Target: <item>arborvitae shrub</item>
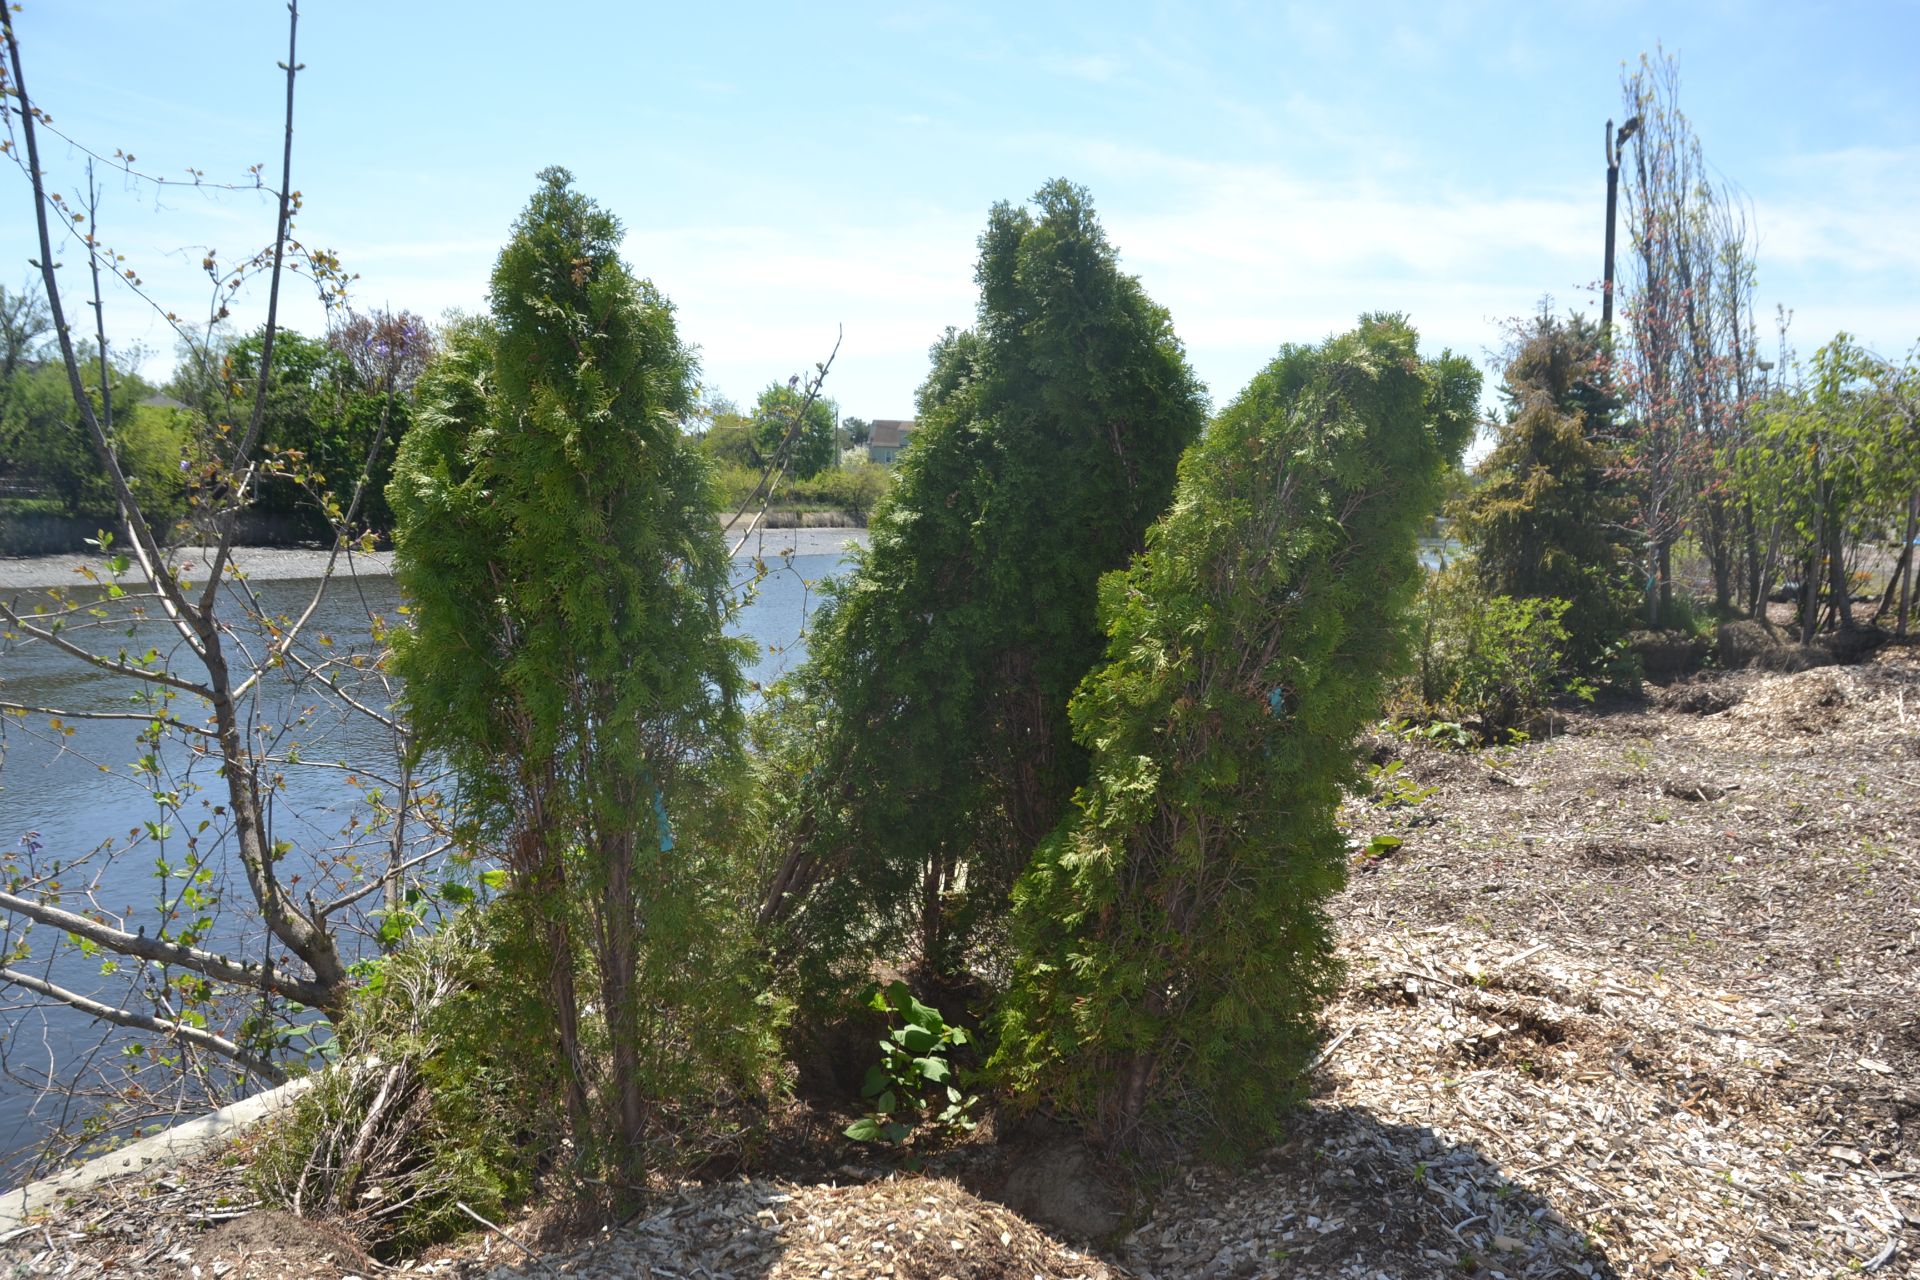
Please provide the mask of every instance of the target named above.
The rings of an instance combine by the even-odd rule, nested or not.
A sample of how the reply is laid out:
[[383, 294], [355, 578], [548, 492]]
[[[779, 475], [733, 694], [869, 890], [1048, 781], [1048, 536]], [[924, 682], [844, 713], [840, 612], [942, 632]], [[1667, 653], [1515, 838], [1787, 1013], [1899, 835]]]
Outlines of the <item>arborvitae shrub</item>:
[[1355, 735], [1379, 711], [1385, 677], [1404, 652], [1404, 608], [1419, 576], [1414, 541], [1471, 429], [1479, 378], [1464, 359], [1420, 360], [1413, 331], [1398, 317], [1367, 317], [1356, 331], [1316, 348], [1286, 347], [1183, 458], [1172, 509], [1149, 533], [1144, 553], [1100, 584], [1107, 654], [1072, 699], [1073, 732], [1092, 758], [1090, 778], [1015, 890], [1016, 977], [1003, 1016], [996, 1067], [1019, 1099], [1074, 1118], [1113, 1151], [1158, 1157], [1194, 1142], [1225, 1155], [1261, 1144], [1299, 1092], [1316, 1039], [1316, 1011], [1338, 978], [1324, 902], [1343, 882], [1347, 848], [1333, 820], [1343, 787], [1355, 777]]
[[618, 220], [572, 188], [566, 170], [548, 170], [492, 274], [490, 317], [458, 327], [422, 381], [416, 426], [402, 444], [391, 494], [397, 516], [395, 573], [412, 606], [412, 626], [396, 638], [396, 657], [420, 750], [437, 754], [457, 775], [483, 847], [500, 854], [541, 952], [536, 961], [549, 991], [551, 1038], [529, 1050], [557, 1053], [564, 1106], [579, 1150], [627, 1177], [687, 1144], [686, 1106], [757, 1084], [771, 1039], [747, 948], [734, 805], [741, 779], [740, 642], [725, 635], [731, 571], [706, 464], [678, 426], [693, 397], [695, 366], [664, 296], [620, 262]]
[[978, 327], [937, 342], [918, 406], [919, 430], [872, 522], [871, 546], [816, 618], [808, 662], [774, 701], [760, 735], [775, 751], [768, 772], [776, 818], [765, 925], [811, 965], [845, 960], [856, 970], [876, 953], [913, 956], [935, 971], [950, 975], [1003, 924], [1009, 886], [1085, 775], [1085, 756], [1070, 738], [1066, 701], [1101, 649], [1094, 608], [1099, 574], [1124, 563], [1169, 498], [1179, 454], [1200, 431], [1206, 407], [1167, 315], [1118, 264], [1082, 189], [1054, 181], [1035, 196], [1036, 210], [998, 204], [980, 241]]

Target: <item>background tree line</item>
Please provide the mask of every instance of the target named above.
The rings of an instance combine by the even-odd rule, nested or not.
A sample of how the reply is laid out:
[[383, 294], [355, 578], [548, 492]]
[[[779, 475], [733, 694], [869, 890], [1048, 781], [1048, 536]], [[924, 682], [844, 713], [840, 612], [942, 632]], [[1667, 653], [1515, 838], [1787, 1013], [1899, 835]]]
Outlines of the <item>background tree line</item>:
[[1756, 237], [1738, 190], [1713, 178], [1680, 104], [1675, 61], [1648, 56], [1623, 77], [1623, 113], [1638, 121], [1625, 171], [1626, 261], [1619, 332], [1547, 311], [1512, 326], [1491, 448], [1447, 506], [1459, 562], [1429, 580], [1421, 603], [1417, 675], [1402, 704], [1410, 714], [1499, 736], [1522, 728], [1556, 696], [1592, 696], [1598, 687], [1637, 680], [1636, 660], [1673, 647], [1663, 632], [1699, 647], [1722, 621], [1746, 617], [1774, 629], [1778, 606], [1788, 605], [1787, 636], [1805, 646], [1824, 630], [1841, 634], [1845, 650], [1909, 631], [1920, 498], [1920, 346], [1901, 362], [1867, 351], [1843, 332], [1802, 363], [1788, 343], [1784, 310], [1771, 344], [1763, 343], [1754, 311]]

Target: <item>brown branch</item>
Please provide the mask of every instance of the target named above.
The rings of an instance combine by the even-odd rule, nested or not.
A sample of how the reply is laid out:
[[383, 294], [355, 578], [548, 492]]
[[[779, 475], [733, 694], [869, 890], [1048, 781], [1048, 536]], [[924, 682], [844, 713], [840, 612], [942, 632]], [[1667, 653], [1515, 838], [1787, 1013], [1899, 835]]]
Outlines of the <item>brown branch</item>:
[[746, 531], [730, 549], [729, 556], [738, 555], [753, 533], [773, 497], [772, 481], [775, 476], [784, 470], [793, 449], [805, 427], [806, 415], [819, 396], [819, 392], [843, 342], [843, 330], [837, 333], [835, 345], [826, 361], [818, 367], [816, 375], [809, 380], [807, 394], [795, 415], [791, 426], [761, 478], [734, 516], [732, 522], [736, 522], [761, 497], [762, 489], [766, 490], [766, 500]]
[[[286, 72], [282, 173], [278, 195], [278, 216], [269, 283], [269, 296], [252, 411], [248, 427], [231, 458], [229, 468], [237, 471], [257, 447], [262, 430], [270, 379], [285, 250], [289, 235], [291, 204], [291, 163], [296, 75], [305, 65], [297, 62], [298, 2], [289, 0], [289, 41], [286, 62], [279, 64]], [[210, 615], [223, 569], [236, 534], [237, 522], [230, 514], [221, 520], [220, 535], [200, 605], [202, 615]]]
[[192, 725], [166, 714], [155, 713], [83, 711], [68, 711], [57, 708], [0, 700], [0, 711], [47, 716], [68, 720], [129, 721], [147, 724], [159, 723], [173, 730], [209, 737], [214, 736], [212, 730]]
[[74, 657], [106, 671], [170, 687], [212, 700], [214, 691], [208, 687], [173, 675], [169, 672], [138, 667], [96, 654], [24, 619], [9, 606], [0, 603], [0, 617], [30, 636], [49, 644]]
[[64, 931], [121, 954], [189, 970], [217, 980], [280, 994], [311, 1007], [326, 1007], [330, 1002], [330, 992], [322, 985], [293, 977], [259, 964], [240, 962], [178, 943], [121, 930], [77, 914], [5, 892], [0, 892], [0, 908]]
[[169, 1037], [221, 1055], [237, 1063], [250, 1072], [276, 1085], [285, 1083], [288, 1077], [279, 1067], [219, 1035], [175, 1021], [170, 1021], [107, 1005], [11, 968], [0, 968], [0, 980], [66, 1004], [94, 1018], [126, 1027]]

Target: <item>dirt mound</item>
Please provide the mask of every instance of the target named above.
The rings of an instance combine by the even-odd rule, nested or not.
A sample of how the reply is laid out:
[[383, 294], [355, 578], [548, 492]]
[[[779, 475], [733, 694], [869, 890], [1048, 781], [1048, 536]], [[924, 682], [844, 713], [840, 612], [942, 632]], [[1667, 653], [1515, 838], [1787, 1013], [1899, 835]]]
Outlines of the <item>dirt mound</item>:
[[262, 1210], [228, 1221], [177, 1249], [164, 1260], [175, 1268], [158, 1274], [197, 1279], [216, 1276], [223, 1280], [278, 1280], [282, 1277], [301, 1277], [307, 1280], [342, 1280], [351, 1276], [370, 1276], [379, 1268], [350, 1235], [278, 1210]]
[[1821, 668], [1782, 676], [1756, 686], [1742, 702], [1728, 711], [1728, 719], [1777, 733], [1819, 734], [1838, 726], [1848, 718], [1847, 709], [1861, 700], [1862, 683], [1853, 673], [1833, 668]]
[[661, 1275], [763, 1277], [767, 1280], [799, 1280], [825, 1276], [870, 1276], [917, 1280], [1126, 1280], [1126, 1272], [1057, 1242], [1003, 1206], [976, 1197], [949, 1179], [903, 1177], [852, 1186], [797, 1185], [760, 1180], [686, 1189], [643, 1220], [571, 1255], [511, 1259], [485, 1274], [497, 1278], [559, 1274], [594, 1277]]

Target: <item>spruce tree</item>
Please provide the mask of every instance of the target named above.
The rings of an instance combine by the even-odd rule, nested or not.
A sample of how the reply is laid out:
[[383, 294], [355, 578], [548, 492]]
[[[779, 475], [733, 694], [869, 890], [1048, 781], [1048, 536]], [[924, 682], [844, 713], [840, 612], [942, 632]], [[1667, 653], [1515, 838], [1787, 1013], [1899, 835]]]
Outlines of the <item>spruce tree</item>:
[[1415, 539], [1471, 431], [1479, 377], [1464, 359], [1420, 360], [1413, 331], [1398, 317], [1366, 317], [1358, 330], [1316, 348], [1286, 347], [1182, 459], [1174, 502], [1131, 565], [1100, 584], [1106, 656], [1072, 698], [1073, 732], [1091, 756], [1091, 776], [1014, 891], [1015, 979], [1003, 1010], [995, 1067], [1019, 1099], [1077, 1120], [1112, 1152], [1158, 1157], [1195, 1142], [1227, 1155], [1264, 1143], [1299, 1090], [1316, 1041], [1315, 1014], [1338, 976], [1324, 903], [1343, 882], [1347, 846], [1334, 821], [1343, 786], [1354, 780], [1357, 732], [1380, 711], [1384, 679], [1404, 650], [1403, 610], [1419, 578]]
[[750, 991], [741, 983], [740, 932], [722, 895], [734, 875], [723, 840], [725, 787], [739, 765], [741, 645], [724, 635], [730, 570], [708, 473], [677, 424], [694, 399], [694, 358], [677, 335], [669, 302], [618, 260], [619, 224], [549, 168], [493, 271], [489, 317], [460, 324], [421, 383], [417, 423], [403, 444], [391, 493], [396, 516], [396, 576], [411, 605], [412, 627], [397, 638], [395, 658], [421, 751], [440, 754], [458, 773], [484, 845], [498, 851], [510, 872], [514, 910], [538, 922], [565, 1094], [578, 1140], [634, 1173], [663, 1106], [709, 1091], [719, 1076], [752, 1071]]
[[1067, 698], [1100, 651], [1094, 604], [1099, 574], [1124, 563], [1169, 498], [1178, 457], [1204, 423], [1204, 400], [1166, 314], [1118, 264], [1084, 190], [1057, 180], [1036, 194], [1033, 210], [1000, 203], [980, 240], [978, 325], [949, 332], [933, 347], [931, 371], [918, 396], [918, 432], [872, 525], [871, 547], [818, 617], [807, 663], [764, 727], [782, 759], [774, 873], [762, 921], [787, 925], [786, 942], [817, 954], [896, 948], [949, 975], [1002, 924], [1010, 883], [1085, 775], [1085, 758], [1066, 725]]
[[1632, 516], [1631, 499], [1615, 475], [1616, 461], [1608, 438], [1615, 402], [1604, 382], [1600, 344], [1594, 327], [1577, 316], [1566, 322], [1545, 314], [1538, 316], [1511, 355], [1504, 377], [1505, 421], [1498, 426], [1498, 443], [1477, 468], [1478, 485], [1453, 508], [1463, 536], [1475, 552], [1475, 573], [1487, 595], [1567, 601], [1562, 621], [1569, 638], [1569, 660], [1578, 668], [1592, 668], [1626, 629], [1634, 600], [1627, 529]]

